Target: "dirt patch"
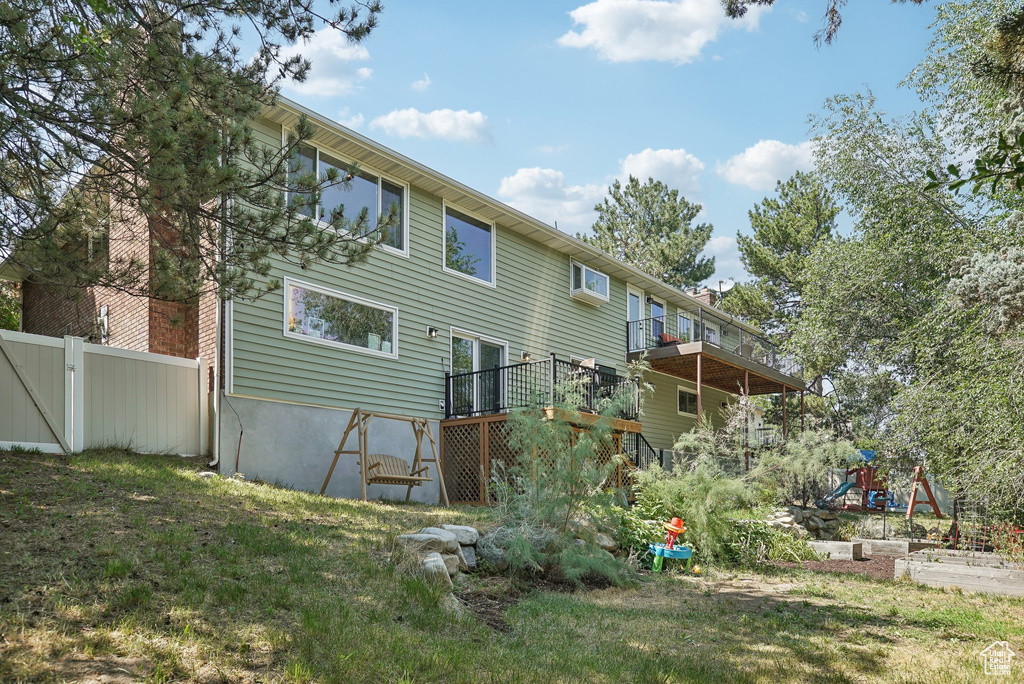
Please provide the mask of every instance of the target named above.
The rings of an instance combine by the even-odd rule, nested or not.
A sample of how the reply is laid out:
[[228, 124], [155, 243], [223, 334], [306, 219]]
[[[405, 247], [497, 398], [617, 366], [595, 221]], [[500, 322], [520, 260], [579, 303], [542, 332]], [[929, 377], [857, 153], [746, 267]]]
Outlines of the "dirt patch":
[[816, 572], [865, 575], [875, 579], [891, 580], [895, 578], [894, 557], [877, 556], [870, 558], [865, 558], [861, 560], [836, 560], [793, 562], [778, 562], [774, 564], [778, 567], [787, 568], [799, 568]]
[[495, 596], [479, 590], [467, 590], [456, 595], [470, 611], [473, 615], [496, 631], [504, 633], [510, 632], [511, 628], [505, 617], [505, 609], [519, 600], [519, 596]]

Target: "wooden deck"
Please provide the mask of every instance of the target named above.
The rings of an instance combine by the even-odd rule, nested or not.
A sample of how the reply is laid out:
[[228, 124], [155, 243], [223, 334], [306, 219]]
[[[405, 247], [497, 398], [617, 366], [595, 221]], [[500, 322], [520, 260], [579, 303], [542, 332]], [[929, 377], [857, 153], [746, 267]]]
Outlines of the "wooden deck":
[[[475, 505], [488, 505], [494, 502], [487, 489], [493, 477], [500, 476], [514, 465], [518, 455], [509, 442], [508, 413], [498, 413], [486, 415], [442, 420], [439, 427], [442, 459], [442, 475], [451, 502]], [[621, 453], [622, 435], [627, 432], [640, 433], [641, 425], [638, 421], [616, 419], [613, 424], [613, 445], [607, 454], [599, 456], [606, 463], [616, 454]], [[619, 488], [628, 487], [631, 479], [632, 464], [620, 464], [616, 469], [609, 485]], [[580, 414], [579, 429], [584, 429], [598, 419], [596, 415]], [[549, 407], [544, 410], [550, 418], [557, 409]]]

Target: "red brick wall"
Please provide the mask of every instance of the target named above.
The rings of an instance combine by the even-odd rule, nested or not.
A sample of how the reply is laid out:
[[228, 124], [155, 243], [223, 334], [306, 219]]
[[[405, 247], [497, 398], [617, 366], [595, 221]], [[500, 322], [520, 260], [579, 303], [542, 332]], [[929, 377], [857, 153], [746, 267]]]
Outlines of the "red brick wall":
[[[164, 354], [185, 358], [206, 357], [209, 366], [214, 366], [216, 332], [215, 323], [217, 300], [214, 293], [203, 294], [195, 303], [164, 302], [146, 297], [133, 296], [110, 288], [96, 287], [72, 289], [57, 286], [26, 282], [23, 291], [24, 313], [23, 328], [25, 332], [59, 337], [68, 334], [83, 337], [94, 343], [100, 343], [99, 329], [96, 322], [101, 306], [106, 305], [108, 309], [108, 346]], [[164, 227], [122, 207], [115, 207], [116, 220], [112, 221], [110, 229], [110, 262], [124, 266], [132, 260], [145, 264], [152, 263], [151, 242], [153, 238], [168, 240], [168, 233]]]

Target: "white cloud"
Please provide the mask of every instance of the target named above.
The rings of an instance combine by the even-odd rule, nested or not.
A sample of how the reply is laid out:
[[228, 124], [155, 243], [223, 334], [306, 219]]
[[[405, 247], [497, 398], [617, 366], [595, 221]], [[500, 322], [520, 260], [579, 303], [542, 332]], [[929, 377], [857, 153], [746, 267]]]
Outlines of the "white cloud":
[[776, 181], [787, 179], [797, 171], [807, 171], [813, 169], [813, 155], [814, 145], [812, 141], [807, 141], [794, 145], [787, 144], [776, 140], [762, 140], [717, 166], [717, 172], [730, 183], [745, 186], [755, 190], [770, 190], [775, 187]]
[[425, 72], [423, 78], [415, 81], [411, 85], [411, 89], [422, 92], [427, 90], [431, 84], [431, 80]]
[[551, 224], [557, 223], [561, 230], [571, 233], [588, 229], [592, 224], [596, 215], [593, 209], [605, 194], [605, 186], [596, 184], [580, 185], [570, 185], [566, 183], [563, 173], [557, 170], [534, 167], [518, 169], [514, 175], [502, 179], [497, 194], [510, 205], [536, 218]]
[[389, 134], [404, 138], [413, 137], [468, 142], [489, 142], [492, 140], [488, 117], [481, 112], [457, 111], [446, 109], [423, 112], [413, 108], [395, 110], [371, 120], [370, 129], [380, 129]]
[[369, 79], [372, 74], [372, 69], [365, 67], [358, 67], [355, 63], [364, 62], [370, 59], [370, 53], [364, 46], [350, 43], [346, 37], [339, 32], [328, 27], [316, 32], [306, 44], [299, 44], [283, 47], [279, 58], [284, 61], [298, 54], [309, 61], [311, 65], [305, 81], [301, 82], [288, 81], [284, 84], [285, 88], [303, 95], [328, 97], [347, 94], [357, 89], [362, 81]]
[[567, 232], [587, 232], [596, 218], [594, 207], [606, 196], [608, 188], [616, 178], [625, 181], [631, 174], [643, 182], [652, 177], [680, 190], [691, 200], [699, 193], [698, 175], [704, 170], [704, 163], [683, 149], [669, 150], [646, 149], [641, 152], [629, 155], [620, 161], [618, 173], [604, 177], [604, 182], [573, 185], [567, 182], [563, 172], [548, 168], [519, 168], [514, 175], [502, 178], [497, 194], [509, 204], [534, 217], [551, 224], [557, 222], [559, 228]]
[[349, 108], [345, 107], [339, 112], [337, 121], [342, 125], [354, 129], [360, 127], [364, 122], [364, 117], [362, 113], [351, 114]]
[[628, 155], [625, 159], [621, 160], [619, 178], [626, 180], [629, 176], [633, 176], [643, 183], [652, 178], [680, 191], [684, 195], [691, 200], [700, 193], [699, 178], [705, 167], [704, 163], [684, 149], [662, 149], [656, 150], [648, 148], [640, 152]]
[[594, 49], [600, 58], [612, 62], [630, 62], [650, 60], [683, 64], [691, 62], [699, 57], [705, 45], [716, 40], [722, 28], [756, 29], [761, 15], [767, 8], [753, 6], [742, 19], [731, 19], [726, 16], [720, 0], [595, 0], [570, 12], [570, 17], [578, 30], [570, 30], [558, 39], [558, 44], [567, 47]]

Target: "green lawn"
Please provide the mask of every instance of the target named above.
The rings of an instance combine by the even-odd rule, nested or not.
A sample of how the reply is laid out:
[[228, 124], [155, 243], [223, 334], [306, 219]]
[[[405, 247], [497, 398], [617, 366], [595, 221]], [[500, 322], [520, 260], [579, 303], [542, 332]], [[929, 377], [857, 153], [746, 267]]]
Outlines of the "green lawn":
[[474, 682], [541, 681], [658, 682], [970, 682], [984, 678], [977, 652], [997, 638], [1024, 652], [1024, 601], [939, 591], [906, 584], [794, 571], [768, 575], [718, 573], [700, 580], [669, 576], [645, 580], [638, 588], [567, 592], [513, 589], [508, 582], [468, 580], [462, 590], [492, 600], [491, 624], [471, 616], [459, 620], [437, 609], [438, 591], [395, 570], [388, 561], [394, 534], [435, 523], [487, 524], [488, 510], [332, 500], [258, 484], [198, 477], [199, 461], [104, 452], [71, 457], [0, 453], [0, 681], [228, 681], [417, 681]]

